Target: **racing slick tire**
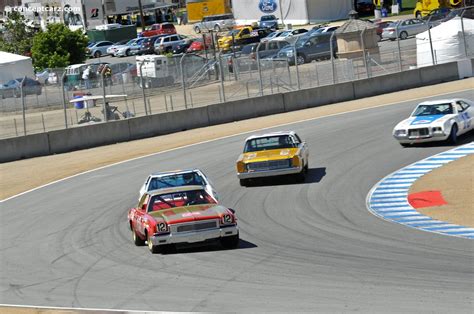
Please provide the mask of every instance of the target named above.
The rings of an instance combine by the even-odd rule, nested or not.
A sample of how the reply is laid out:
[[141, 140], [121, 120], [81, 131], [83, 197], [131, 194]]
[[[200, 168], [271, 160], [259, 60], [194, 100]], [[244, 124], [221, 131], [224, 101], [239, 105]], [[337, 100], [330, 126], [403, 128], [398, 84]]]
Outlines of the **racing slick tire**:
[[145, 244], [145, 240], [141, 239], [136, 233], [136, 231], [132, 229], [133, 240], [135, 245], [138, 246], [144, 246]]
[[234, 249], [238, 247], [239, 243], [239, 233], [236, 233], [238, 234], [232, 236], [222, 237], [219, 239], [220, 243], [224, 249]]
[[410, 144], [406, 143], [400, 143], [401, 146], [405, 148], [410, 147]]
[[160, 253], [164, 254], [168, 254], [176, 252], [176, 246], [173, 244], [162, 245], [158, 246], [154, 245], [153, 244], [150, 238], [151, 237], [148, 237], [147, 244], [149, 249], [152, 254], [156, 254]]
[[239, 180], [240, 186], [241, 186], [245, 187], [249, 185], [249, 179], [241, 179]]
[[453, 124], [450, 134], [448, 138], [448, 143], [453, 145], [457, 143], [457, 136], [458, 128], [457, 124]]

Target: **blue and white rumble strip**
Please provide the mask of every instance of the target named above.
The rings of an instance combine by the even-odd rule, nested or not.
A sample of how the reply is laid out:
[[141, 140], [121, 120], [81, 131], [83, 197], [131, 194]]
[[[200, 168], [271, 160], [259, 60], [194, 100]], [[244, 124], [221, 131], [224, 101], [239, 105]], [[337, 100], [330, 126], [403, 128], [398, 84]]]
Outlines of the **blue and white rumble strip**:
[[447, 235], [474, 239], [474, 228], [457, 225], [433, 219], [420, 213], [410, 205], [407, 198], [409, 190], [416, 180], [435, 169], [441, 167], [450, 162], [474, 153], [474, 142], [467, 144], [422, 160], [399, 170], [387, 176], [374, 186], [367, 196], [367, 207], [371, 213], [385, 220], [401, 224], [426, 231]]

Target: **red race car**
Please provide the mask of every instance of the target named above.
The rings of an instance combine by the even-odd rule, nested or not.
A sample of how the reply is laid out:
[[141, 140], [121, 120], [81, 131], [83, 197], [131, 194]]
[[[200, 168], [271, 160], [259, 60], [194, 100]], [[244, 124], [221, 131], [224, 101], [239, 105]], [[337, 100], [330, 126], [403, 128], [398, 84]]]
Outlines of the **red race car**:
[[168, 34], [175, 34], [177, 33], [174, 25], [170, 23], [163, 23], [161, 24], [154, 24], [150, 27], [146, 29], [141, 34], [142, 37], [149, 37], [157, 35]]
[[202, 242], [212, 240], [218, 240], [225, 249], [237, 248], [239, 241], [239, 231], [234, 210], [218, 205], [216, 200], [206, 192], [202, 186], [181, 186], [156, 190], [143, 194], [136, 208], [129, 209], [128, 222], [131, 229], [135, 245], [140, 246], [147, 244], [151, 253], [167, 253], [176, 250], [175, 244]]

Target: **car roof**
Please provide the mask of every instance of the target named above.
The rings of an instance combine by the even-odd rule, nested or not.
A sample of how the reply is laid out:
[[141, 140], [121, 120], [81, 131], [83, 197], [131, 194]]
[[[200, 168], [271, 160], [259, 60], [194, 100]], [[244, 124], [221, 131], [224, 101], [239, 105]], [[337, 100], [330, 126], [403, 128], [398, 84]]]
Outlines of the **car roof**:
[[150, 196], [173, 193], [190, 191], [197, 190], [204, 190], [206, 189], [202, 186], [198, 185], [191, 185], [187, 186], [181, 186], [175, 187], [165, 188], [154, 190], [147, 192]]
[[195, 168], [193, 169], [174, 170], [169, 171], [155, 172], [151, 173], [150, 176], [157, 177], [168, 175], [181, 174], [185, 173], [196, 172], [200, 171], [199, 169]]
[[432, 105], [441, 104], [452, 103], [458, 101], [466, 101], [465, 99], [457, 98], [452, 98], [450, 99], [440, 99], [436, 100], [426, 101], [419, 103], [419, 105]]
[[294, 131], [278, 131], [276, 132], [272, 132], [258, 135], [254, 135], [250, 136], [246, 139], [246, 141], [257, 138], [261, 138], [273, 136], [290, 135], [294, 135], [297, 133]]

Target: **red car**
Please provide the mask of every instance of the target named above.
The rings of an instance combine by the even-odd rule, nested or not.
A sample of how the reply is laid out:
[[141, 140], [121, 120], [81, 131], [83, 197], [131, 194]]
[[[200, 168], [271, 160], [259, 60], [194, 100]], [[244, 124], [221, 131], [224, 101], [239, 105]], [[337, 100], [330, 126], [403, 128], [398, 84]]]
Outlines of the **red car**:
[[382, 40], [382, 36], [383, 30], [387, 27], [392, 23], [394, 22], [390, 21], [378, 21], [380, 22], [375, 22], [375, 26], [377, 27], [376, 32], [377, 36], [379, 37], [379, 41]]
[[[204, 45], [203, 40], [202, 38], [198, 38], [192, 42], [190, 46], [187, 50], [188, 53], [195, 52], [204, 51], [205, 49]], [[209, 49], [211, 45], [211, 39], [207, 37], [206, 38], [206, 48]]]
[[177, 34], [176, 29], [174, 25], [170, 23], [164, 23], [160, 24], [154, 24], [141, 33], [141, 36], [145, 37], [149, 37], [157, 35], [168, 34]]
[[151, 253], [167, 253], [176, 250], [175, 245], [181, 243], [192, 243], [216, 240], [226, 249], [237, 248], [239, 241], [239, 231], [234, 210], [218, 205], [216, 200], [208, 194], [203, 186], [179, 186], [181, 187], [164, 188], [144, 193], [139, 202], [137, 207], [129, 210], [128, 217], [128, 222], [131, 229], [135, 245], [142, 246], [146, 242]]

